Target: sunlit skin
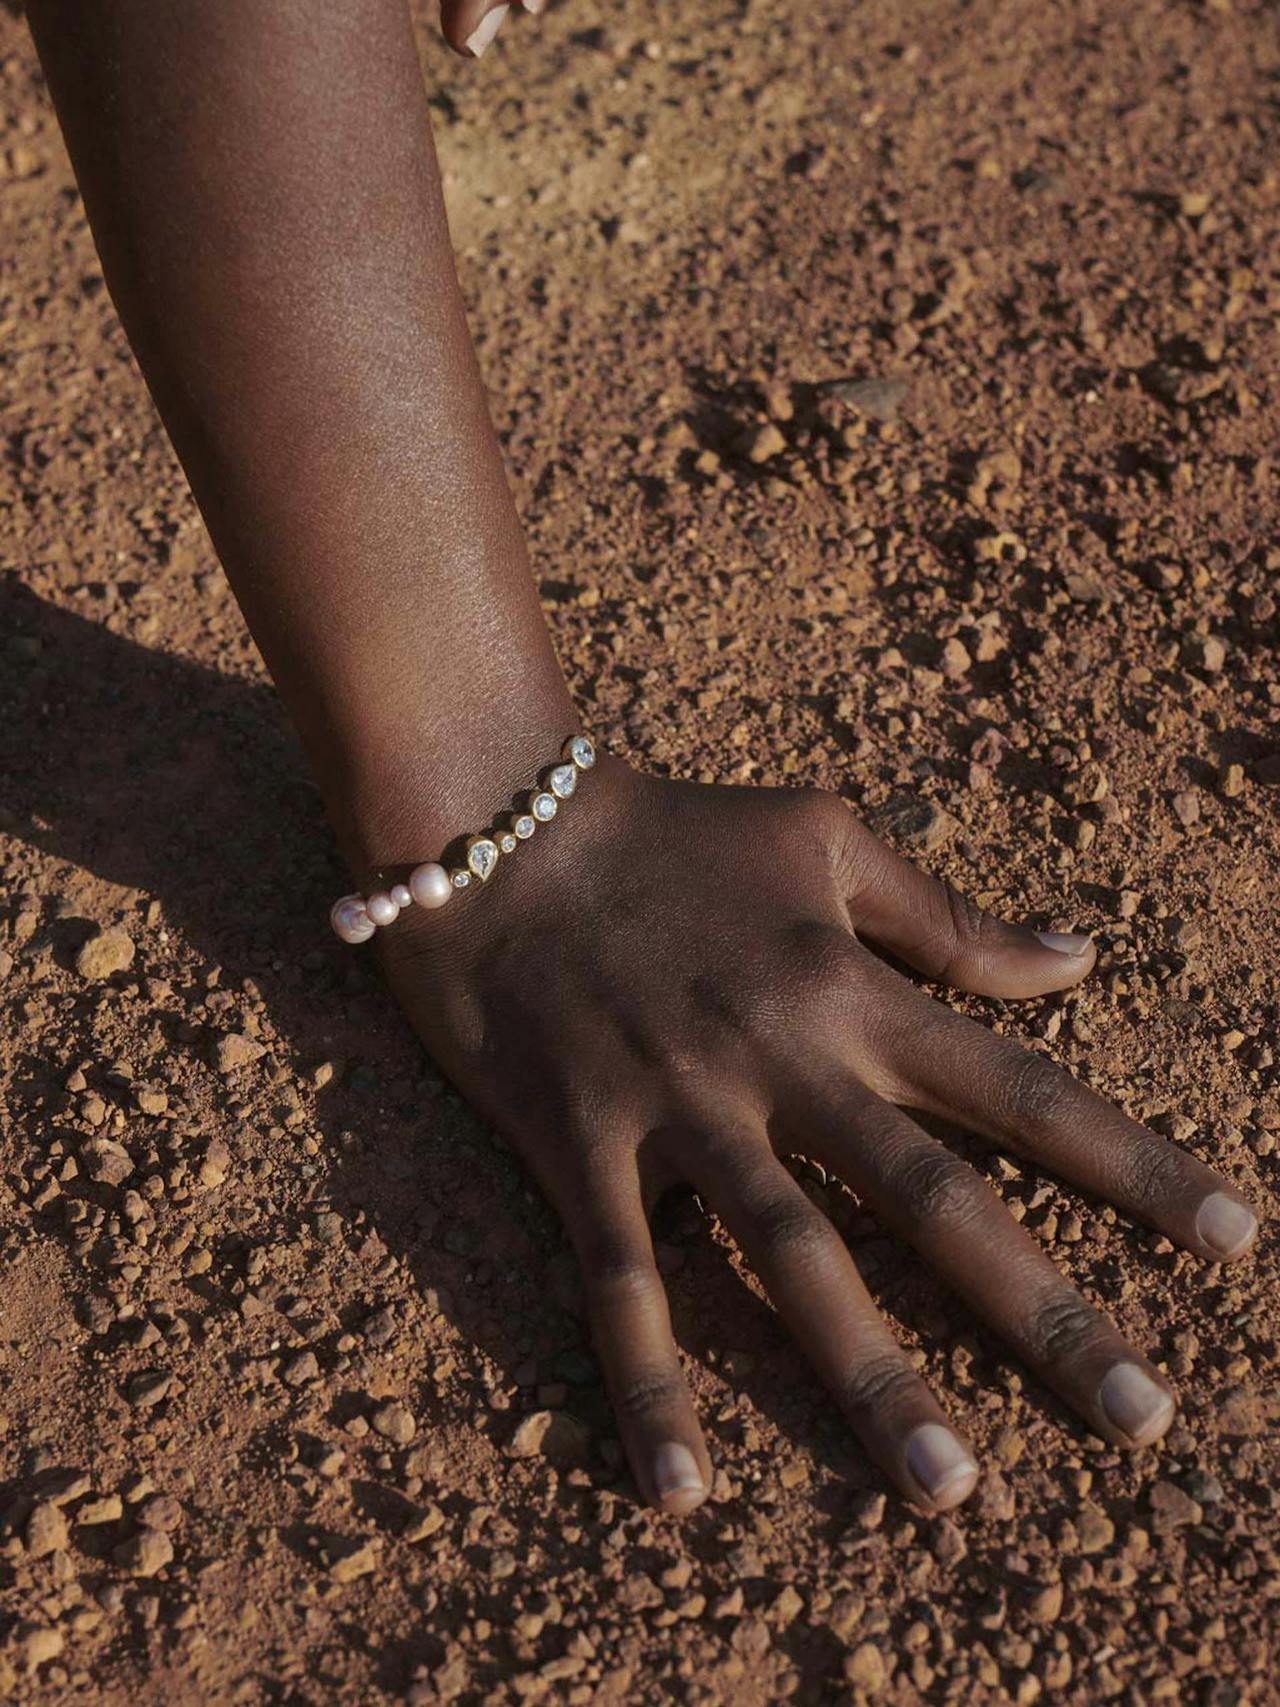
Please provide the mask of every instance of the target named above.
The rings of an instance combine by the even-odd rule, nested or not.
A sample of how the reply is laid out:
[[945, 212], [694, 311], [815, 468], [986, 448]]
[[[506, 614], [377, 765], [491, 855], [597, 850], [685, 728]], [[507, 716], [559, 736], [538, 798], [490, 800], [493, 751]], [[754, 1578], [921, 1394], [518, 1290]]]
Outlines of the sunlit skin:
[[[714, 787], [652, 779], [604, 752], [570, 803], [476, 893], [408, 911], [355, 953], [380, 953], [393, 990], [440, 1067], [517, 1150], [562, 1217], [583, 1269], [596, 1346], [635, 1479], [644, 1497], [673, 1514], [693, 1510], [710, 1490], [712, 1467], [675, 1347], [646, 1217], [667, 1186], [690, 1183], [723, 1221], [868, 1453], [906, 1497], [925, 1510], [950, 1509], [973, 1491], [980, 1466], [873, 1306], [844, 1242], [779, 1159], [796, 1151], [818, 1159], [926, 1260], [1095, 1433], [1119, 1445], [1146, 1445], [1168, 1429], [1176, 1403], [1165, 1377], [1069, 1284], [978, 1175], [904, 1111], [941, 1115], [1104, 1199], [1211, 1263], [1240, 1256], [1256, 1234], [1256, 1218], [1230, 1183], [1034, 1054], [929, 998], [884, 955], [957, 989], [1014, 999], [1070, 988], [1088, 975], [1096, 957], [1088, 937], [1000, 923], [886, 849], [836, 798], [812, 791]], [[400, 0], [207, 0], [31, 0], [28, 10], [114, 300], [245, 615], [304, 741], [358, 890], [395, 880], [492, 816], [554, 759], [580, 723], [548, 636], [486, 405], [458, 290], [414, 39]], [[473, 0], [445, 7], [444, 33], [461, 54], [495, 9], [505, 30], [531, 22]]]

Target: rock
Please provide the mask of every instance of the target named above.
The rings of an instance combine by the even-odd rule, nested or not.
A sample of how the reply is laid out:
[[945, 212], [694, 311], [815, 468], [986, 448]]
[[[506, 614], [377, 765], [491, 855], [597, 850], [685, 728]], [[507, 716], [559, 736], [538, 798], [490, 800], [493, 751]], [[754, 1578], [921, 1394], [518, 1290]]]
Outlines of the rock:
[[1200, 817], [1200, 803], [1198, 793], [1192, 789], [1177, 792], [1172, 798], [1172, 807], [1175, 815], [1184, 828], [1190, 828], [1198, 822]]
[[168, 1102], [167, 1093], [163, 1087], [150, 1084], [140, 1083], [132, 1087], [135, 1103], [141, 1113], [154, 1116], [167, 1112]]
[[25, 1526], [25, 1542], [28, 1553], [33, 1557], [38, 1558], [66, 1550], [69, 1537], [66, 1517], [59, 1507], [48, 1501], [40, 1501], [33, 1507]]
[[324, 1211], [315, 1216], [315, 1231], [317, 1239], [322, 1243], [328, 1245], [333, 1244], [341, 1239], [343, 1230], [341, 1215], [332, 1211]]
[[1028, 1614], [1036, 1623], [1049, 1624], [1054, 1623], [1060, 1615], [1063, 1604], [1063, 1586], [1061, 1582], [1052, 1582], [1038, 1589], [1031, 1596], [1028, 1603]]
[[852, 1686], [875, 1694], [882, 1689], [886, 1680], [884, 1660], [878, 1647], [873, 1642], [863, 1642], [844, 1661], [844, 1677]]
[[172, 1562], [174, 1555], [173, 1545], [167, 1534], [155, 1529], [143, 1529], [137, 1534], [128, 1538], [113, 1549], [113, 1559], [132, 1575], [141, 1578], [151, 1578]]
[[1149, 1497], [1153, 1518], [1153, 1526], [1157, 1533], [1167, 1533], [1180, 1527], [1199, 1523], [1204, 1515], [1201, 1506], [1173, 1482], [1161, 1480], [1151, 1488]]
[[905, 380], [890, 378], [867, 378], [862, 380], [849, 379], [826, 383], [822, 388], [827, 394], [848, 405], [867, 417], [883, 423], [894, 423], [910, 391], [910, 384]]
[[133, 1171], [132, 1161], [123, 1146], [112, 1140], [100, 1137], [94, 1137], [87, 1140], [80, 1150], [80, 1160], [91, 1180], [113, 1187], [120, 1185]]
[[145, 1408], [158, 1404], [167, 1396], [172, 1385], [172, 1375], [162, 1371], [153, 1370], [140, 1373], [129, 1378], [126, 1384], [125, 1395], [129, 1403], [136, 1407]]
[[946, 1518], [940, 1518], [937, 1523], [934, 1535], [932, 1550], [935, 1557], [941, 1565], [948, 1568], [953, 1567], [965, 1558], [967, 1553], [967, 1544], [963, 1533], [957, 1524]]
[[773, 420], [779, 422], [791, 421], [795, 413], [790, 388], [782, 383], [773, 383], [764, 388], [762, 400], [766, 411]]
[[215, 1137], [208, 1143], [199, 1168], [199, 1179], [206, 1188], [215, 1188], [224, 1182], [231, 1167], [231, 1154], [225, 1142]]
[[1087, 1555], [1100, 1552], [1111, 1546], [1115, 1533], [1113, 1524], [1098, 1507], [1087, 1502], [1082, 1508], [1076, 1522], [1081, 1551]]
[[746, 456], [754, 464], [762, 464], [785, 451], [787, 447], [786, 439], [777, 426], [771, 422], [760, 427], [748, 436], [746, 443]]
[[182, 1506], [173, 1495], [158, 1493], [147, 1498], [136, 1510], [137, 1521], [145, 1528], [171, 1532], [180, 1525], [182, 1518]]
[[113, 1493], [87, 1502], [79, 1508], [75, 1514], [75, 1520], [78, 1525], [94, 1526], [118, 1521], [123, 1516], [123, 1502], [119, 1494]]
[[377, 1433], [394, 1444], [403, 1447], [411, 1443], [416, 1433], [416, 1424], [414, 1416], [402, 1403], [389, 1403], [376, 1410], [371, 1419], [373, 1428]]
[[91, 980], [101, 980], [126, 969], [132, 964], [135, 956], [135, 945], [127, 932], [118, 927], [99, 931], [82, 945], [76, 957], [76, 968], [82, 977]]
[[344, 1584], [352, 1582], [377, 1570], [378, 1556], [374, 1542], [366, 1542], [333, 1558], [328, 1567], [330, 1577], [335, 1583]]
[[885, 835], [913, 851], [933, 851], [947, 843], [959, 830], [959, 823], [950, 813], [919, 795], [897, 795], [868, 814], [868, 821], [877, 834]]
[[303, 1385], [318, 1379], [320, 1374], [319, 1366], [314, 1352], [305, 1349], [284, 1361], [280, 1369], [280, 1379], [287, 1385], [295, 1387]]
[[388, 1344], [396, 1333], [396, 1316], [391, 1306], [384, 1306], [367, 1319], [361, 1331], [366, 1342], [376, 1348], [381, 1348]]
[[514, 1457], [530, 1457], [539, 1455], [554, 1462], [576, 1462], [585, 1455], [590, 1437], [587, 1426], [567, 1412], [538, 1411], [524, 1418], [515, 1431], [510, 1450]]
[[31, 1675], [43, 1664], [60, 1656], [64, 1652], [65, 1640], [62, 1630], [52, 1627], [41, 1627], [28, 1630], [21, 1639], [20, 1650], [27, 1674]]
[[1234, 799], [1243, 794], [1245, 786], [1245, 769], [1240, 763], [1231, 763], [1222, 768], [1219, 778], [1219, 792], [1226, 798]]
[[424, 1540], [437, 1533], [444, 1525], [446, 1520], [443, 1513], [438, 1506], [432, 1504], [415, 1513], [408, 1521], [402, 1531], [402, 1539], [409, 1543], [414, 1543]]
[[1189, 638], [1186, 647], [1186, 655], [1189, 663], [1206, 674], [1219, 674], [1225, 666], [1227, 655], [1226, 645], [1220, 637], [1211, 634], [1202, 636], [1198, 635]]
[[255, 1062], [265, 1053], [264, 1046], [252, 1037], [240, 1032], [230, 1032], [218, 1038], [215, 1048], [215, 1066], [221, 1074], [229, 1074]]

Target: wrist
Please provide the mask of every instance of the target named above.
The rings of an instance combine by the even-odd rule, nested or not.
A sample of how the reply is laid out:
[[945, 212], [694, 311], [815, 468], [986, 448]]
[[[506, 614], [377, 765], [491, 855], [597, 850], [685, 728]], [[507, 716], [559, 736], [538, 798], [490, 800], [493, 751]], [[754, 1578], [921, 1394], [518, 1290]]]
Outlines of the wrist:
[[[458, 969], [483, 957], [495, 938], [509, 939], [512, 933], [558, 929], [565, 911], [590, 911], [610, 893], [616, 879], [609, 879], [610, 850], [630, 841], [637, 814], [645, 814], [644, 794], [654, 781], [623, 760], [595, 747], [595, 761], [580, 775], [571, 797], [561, 801], [551, 821], [539, 823], [533, 835], [500, 856], [487, 882], [472, 882], [441, 906], [410, 906], [387, 928], [376, 931], [377, 945], [388, 968], [407, 963], [421, 968], [424, 954], [430, 964]], [[528, 791], [520, 791], [519, 804], [528, 800]], [[485, 829], [493, 817], [472, 828]]]
[[566, 738], [581, 732], [581, 722], [561, 679], [558, 693], [524, 697], [518, 707], [456, 727], [452, 722], [417, 724], [415, 739], [368, 744], [338, 769], [325, 793], [339, 845], [362, 892], [377, 886], [387, 877], [425, 861], [437, 861], [464, 836], [484, 832], [522, 804], [551, 764], [558, 763]]

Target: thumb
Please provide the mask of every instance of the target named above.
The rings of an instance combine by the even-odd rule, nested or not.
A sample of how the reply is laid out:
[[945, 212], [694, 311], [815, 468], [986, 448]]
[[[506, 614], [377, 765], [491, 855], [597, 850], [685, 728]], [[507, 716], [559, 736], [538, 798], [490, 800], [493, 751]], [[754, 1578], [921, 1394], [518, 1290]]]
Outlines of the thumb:
[[1090, 972], [1096, 961], [1096, 949], [1089, 935], [1038, 930], [1001, 921], [947, 884], [929, 876], [891, 849], [852, 817], [845, 855], [845, 892], [854, 929], [926, 975], [966, 991], [1003, 998], [1027, 998], [1074, 986]]
[[[441, 0], [441, 26], [444, 39], [458, 53], [471, 58], [479, 58], [493, 40], [512, 8], [508, 0]], [[523, 10], [534, 15], [544, 10], [547, 0], [523, 0]]]

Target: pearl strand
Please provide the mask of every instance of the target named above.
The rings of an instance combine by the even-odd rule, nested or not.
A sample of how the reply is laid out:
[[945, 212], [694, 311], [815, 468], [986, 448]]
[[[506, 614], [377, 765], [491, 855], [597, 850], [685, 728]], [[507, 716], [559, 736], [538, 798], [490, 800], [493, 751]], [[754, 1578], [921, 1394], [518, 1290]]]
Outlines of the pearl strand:
[[560, 762], [549, 769], [543, 786], [530, 793], [526, 809], [512, 815], [506, 824], [490, 832], [466, 838], [463, 864], [451, 870], [434, 861], [415, 866], [406, 881], [364, 897], [356, 893], [337, 900], [329, 913], [331, 926], [342, 941], [355, 945], [369, 941], [377, 929], [394, 923], [402, 911], [413, 904], [429, 910], [444, 906], [456, 892], [488, 881], [501, 856], [508, 856], [533, 835], [539, 825], [551, 822], [562, 803], [574, 795], [580, 774], [596, 764], [595, 746], [587, 736], [579, 734], [566, 740]]

